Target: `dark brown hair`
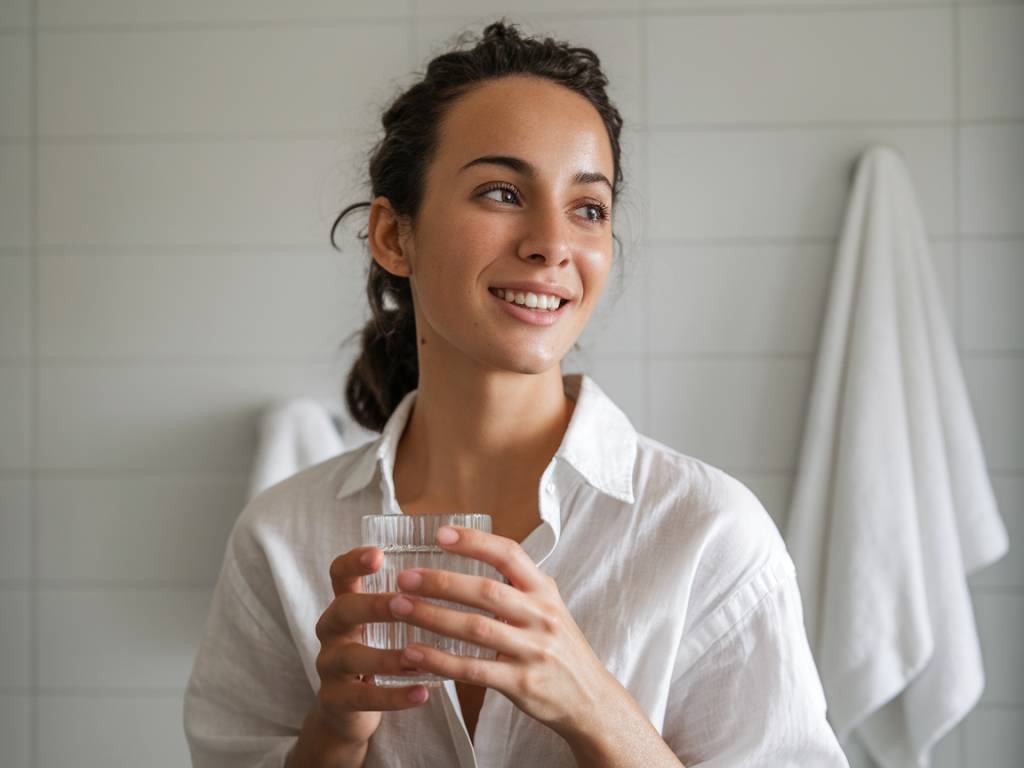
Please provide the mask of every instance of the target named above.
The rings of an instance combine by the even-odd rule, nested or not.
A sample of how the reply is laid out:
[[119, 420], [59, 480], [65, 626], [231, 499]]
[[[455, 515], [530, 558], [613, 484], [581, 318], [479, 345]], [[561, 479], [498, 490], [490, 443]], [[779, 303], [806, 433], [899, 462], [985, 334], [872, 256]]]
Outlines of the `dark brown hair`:
[[[439, 123], [452, 103], [475, 86], [509, 75], [530, 75], [549, 79], [585, 97], [598, 111], [608, 131], [614, 162], [612, 200], [620, 194], [623, 178], [620, 163], [620, 136], [623, 120], [605, 92], [608, 81], [601, 68], [599, 58], [592, 50], [552, 39], [521, 36], [515, 24], [502, 19], [485, 27], [470, 49], [460, 49], [469, 33], [461, 33], [455, 48], [430, 60], [423, 78], [400, 94], [382, 115], [384, 135], [371, 150], [369, 162], [370, 197], [385, 196], [398, 217], [414, 222], [423, 197], [426, 172], [436, 151]], [[401, 399], [418, 385], [418, 362], [413, 304], [409, 278], [390, 274], [370, 256], [366, 290], [372, 317], [362, 330], [350, 335], [343, 345], [357, 335], [361, 337], [361, 352], [348, 375], [345, 385], [345, 401], [353, 419], [368, 429], [380, 431]], [[335, 229], [349, 212], [372, 204], [363, 201], [348, 206], [336, 217], [329, 238], [333, 247]], [[365, 232], [357, 237], [367, 240]]]

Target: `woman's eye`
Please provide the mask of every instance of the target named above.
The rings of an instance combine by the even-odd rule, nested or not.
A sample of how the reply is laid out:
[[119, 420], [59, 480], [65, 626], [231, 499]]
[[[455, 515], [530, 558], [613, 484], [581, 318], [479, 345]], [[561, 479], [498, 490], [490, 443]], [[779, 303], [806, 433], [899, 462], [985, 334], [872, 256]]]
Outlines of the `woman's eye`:
[[500, 202], [514, 202], [514, 200], [508, 200], [504, 199], [504, 195], [508, 195], [514, 198], [518, 199], [518, 193], [513, 189], [506, 187], [494, 187], [494, 188], [487, 190], [482, 194], [489, 195], [493, 193], [498, 193], [498, 198], [490, 198]]
[[[609, 211], [607, 206], [602, 203], [587, 203], [576, 208], [576, 210], [587, 210], [591, 212], [583, 216], [589, 223], [596, 224], [609, 218]], [[519, 198], [519, 194], [517, 190], [508, 186], [495, 186], [491, 188], [483, 191], [481, 195], [492, 195], [497, 193], [497, 197], [491, 197], [492, 200], [503, 203], [515, 203]], [[507, 195], [513, 199], [506, 199], [504, 195]]]
[[595, 204], [586, 204], [576, 209], [578, 210], [591, 210], [595, 215], [588, 215], [583, 218], [586, 218], [592, 222], [598, 222], [606, 218], [605, 210], [602, 206]]

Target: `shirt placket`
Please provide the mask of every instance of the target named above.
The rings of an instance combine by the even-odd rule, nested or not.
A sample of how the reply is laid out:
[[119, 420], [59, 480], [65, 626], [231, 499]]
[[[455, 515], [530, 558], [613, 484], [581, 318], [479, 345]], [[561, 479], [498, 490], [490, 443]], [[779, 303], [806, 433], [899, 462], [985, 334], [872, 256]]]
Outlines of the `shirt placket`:
[[[513, 703], [497, 690], [486, 689], [475, 731], [475, 738], [471, 740], [462, 713], [454, 680], [443, 683], [445, 711], [449, 727], [459, 760], [459, 768], [502, 768], [507, 753]], [[521, 545], [538, 567], [553, 550], [558, 538], [558, 526], [552, 524], [554, 517], [561, 514], [553, 478], [555, 463], [554, 458], [541, 478], [539, 505], [542, 523], [524, 539]]]

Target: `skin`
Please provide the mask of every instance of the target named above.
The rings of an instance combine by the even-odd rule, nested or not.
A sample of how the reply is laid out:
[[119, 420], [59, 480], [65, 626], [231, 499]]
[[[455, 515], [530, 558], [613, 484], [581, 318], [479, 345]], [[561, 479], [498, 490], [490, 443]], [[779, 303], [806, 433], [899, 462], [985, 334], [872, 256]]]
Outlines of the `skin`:
[[[411, 707], [407, 694], [430, 691], [422, 686], [381, 690], [352, 676], [416, 668], [453, 678], [472, 733], [486, 687], [500, 691], [521, 710], [565, 737], [581, 765], [632, 765], [639, 755], [650, 765], [680, 765], [634, 700], [597, 658], [560, 596], [556, 582], [538, 568], [519, 543], [539, 522], [537, 504], [539, 480], [562, 440], [575, 403], [564, 394], [560, 362], [580, 336], [599, 301], [612, 264], [611, 189], [601, 182], [581, 184], [572, 179], [581, 170], [615, 178], [610, 138], [597, 111], [584, 97], [544, 79], [516, 76], [486, 83], [454, 102], [441, 125], [439, 147], [427, 171], [424, 198], [415, 224], [395, 216], [386, 197], [372, 200], [367, 235], [373, 257], [385, 270], [410, 278], [418, 339], [419, 392], [396, 453], [395, 492], [403, 513], [485, 511], [492, 516], [493, 533], [457, 528], [458, 540], [440, 546], [493, 565], [510, 583], [427, 568], [400, 573], [401, 596], [361, 594], [361, 576], [380, 568], [384, 554], [376, 547], [361, 547], [338, 557], [331, 566], [336, 596], [317, 626], [323, 646], [318, 663], [322, 684], [310, 725], [309, 754], [320, 753], [315, 734], [329, 728], [333, 745], [357, 765], [382, 717], [378, 710]], [[465, 659], [417, 643], [408, 647], [422, 658], [369, 648], [356, 642], [360, 623], [398, 619], [496, 650], [496, 660]], [[510, 316], [487, 291], [488, 287], [518, 280], [552, 281], [569, 288], [575, 297], [564, 316], [551, 326], [532, 326]], [[485, 154], [520, 157], [537, 168], [532, 178], [495, 163], [462, 167]], [[419, 597], [439, 598], [487, 610], [494, 618], [442, 608]], [[510, 184], [518, 191], [486, 190], [495, 181]], [[599, 219], [598, 203], [609, 207], [609, 220]], [[357, 559], [370, 552], [368, 565]]]

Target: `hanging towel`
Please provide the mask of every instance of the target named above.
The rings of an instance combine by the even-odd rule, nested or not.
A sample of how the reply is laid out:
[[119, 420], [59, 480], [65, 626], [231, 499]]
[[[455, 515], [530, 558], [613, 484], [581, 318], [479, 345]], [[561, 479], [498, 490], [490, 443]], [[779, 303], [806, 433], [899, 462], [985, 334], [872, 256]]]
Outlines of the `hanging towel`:
[[807, 632], [827, 697], [829, 718], [841, 743], [856, 739], [882, 768], [928, 767], [931, 747], [973, 708], [985, 686], [981, 655], [966, 576], [1004, 556], [1009, 539], [996, 505], [955, 344], [945, 312], [908, 171], [898, 150], [879, 144], [859, 157], [839, 242], [785, 539], [797, 569]]
[[259, 492], [299, 471], [359, 445], [374, 434], [351, 420], [343, 420], [338, 410], [333, 410], [310, 398], [298, 398], [276, 403], [267, 408], [260, 419], [257, 449], [250, 477], [248, 498], [252, 498]]

